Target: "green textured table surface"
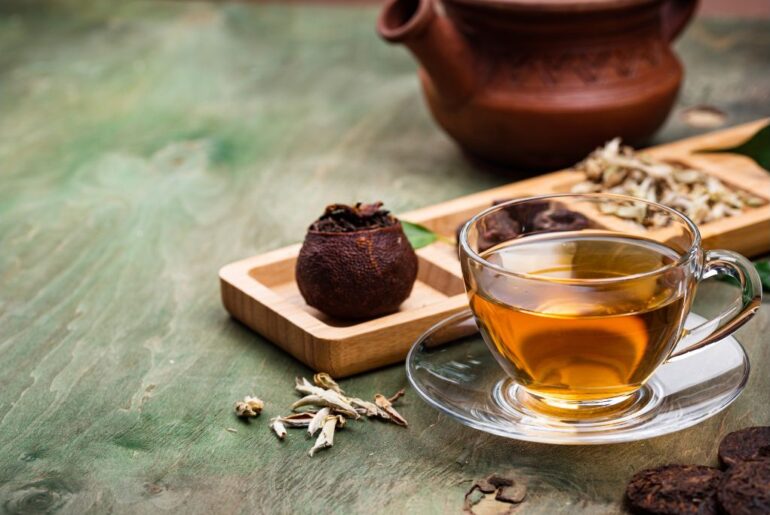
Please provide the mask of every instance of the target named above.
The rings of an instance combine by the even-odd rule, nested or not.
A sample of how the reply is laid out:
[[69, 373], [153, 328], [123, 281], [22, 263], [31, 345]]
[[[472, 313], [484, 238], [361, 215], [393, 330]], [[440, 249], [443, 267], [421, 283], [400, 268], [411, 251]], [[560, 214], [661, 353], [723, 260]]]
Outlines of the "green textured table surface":
[[[385, 46], [374, 34], [375, 7], [134, 2], [18, 2], [0, 5], [0, 512], [132, 513], [367, 512], [458, 513], [471, 478], [512, 469], [531, 484], [522, 513], [618, 512], [625, 480], [638, 468], [669, 462], [716, 463], [714, 444], [729, 429], [770, 422], [768, 403], [770, 304], [740, 333], [755, 367], [747, 390], [729, 410], [682, 433], [624, 445], [589, 447], [554, 447], [509, 441], [470, 430], [433, 411], [408, 391], [401, 410], [411, 423], [408, 429], [377, 423], [356, 423], [338, 435], [336, 447], [309, 459], [306, 439], [297, 432], [281, 443], [267, 430], [267, 421], [293, 401], [292, 378], [310, 371], [227, 316], [220, 304], [217, 271], [222, 264], [300, 240], [309, 221], [329, 202], [382, 199], [397, 213], [511, 181], [469, 164], [431, 122], [420, 98], [413, 63], [403, 49]], [[728, 112], [730, 125], [770, 114], [770, 21], [698, 21], [688, 30], [678, 47], [689, 72], [679, 106], [711, 102]], [[396, 366], [345, 381], [343, 386], [363, 397], [407, 385], [402, 367]], [[232, 401], [252, 392], [269, 402], [265, 414], [249, 425], [232, 417]], [[657, 139], [663, 142], [692, 133], [675, 115]], [[702, 313], [715, 310], [720, 286], [705, 285], [698, 300]]]

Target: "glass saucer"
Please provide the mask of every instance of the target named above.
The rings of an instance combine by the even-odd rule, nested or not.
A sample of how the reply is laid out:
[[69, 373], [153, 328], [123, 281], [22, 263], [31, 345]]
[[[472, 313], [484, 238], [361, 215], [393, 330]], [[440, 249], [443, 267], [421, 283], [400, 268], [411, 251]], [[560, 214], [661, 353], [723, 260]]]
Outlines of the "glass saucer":
[[[663, 435], [690, 427], [725, 409], [743, 390], [749, 375], [748, 357], [739, 342], [732, 336], [661, 366], [640, 392], [634, 403], [609, 417], [578, 420], [561, 419], [532, 412], [519, 401], [523, 392], [498, 365], [479, 333], [471, 311], [465, 311], [439, 322], [418, 339], [407, 357], [406, 368], [408, 379], [420, 396], [430, 405], [469, 426], [496, 435], [521, 440], [553, 444], [602, 444], [634, 441]], [[691, 313], [685, 326], [692, 327], [706, 320]]]

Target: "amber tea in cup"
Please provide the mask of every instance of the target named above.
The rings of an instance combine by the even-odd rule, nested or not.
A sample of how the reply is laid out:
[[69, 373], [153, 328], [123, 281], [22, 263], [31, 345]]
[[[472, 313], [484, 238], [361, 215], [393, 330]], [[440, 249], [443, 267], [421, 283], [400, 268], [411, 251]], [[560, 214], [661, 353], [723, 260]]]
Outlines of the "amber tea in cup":
[[[502, 285], [491, 284], [488, 292], [471, 292], [470, 302], [472, 309], [499, 353], [516, 368], [519, 382], [534, 392], [571, 399], [614, 396], [634, 391], [667, 355], [679, 337], [679, 326], [685, 310], [685, 293], [661, 284], [644, 284], [614, 292], [601, 302], [588, 302], [580, 290], [567, 287], [559, 288], [558, 283], [544, 291], [522, 291]], [[622, 277], [633, 273], [646, 272], [676, 261], [671, 252], [649, 240], [607, 235], [556, 233], [551, 237], [501, 246], [481, 254], [487, 261], [503, 266], [507, 263], [532, 263], [526, 272], [544, 278], [583, 278]], [[604, 255], [631, 255], [639, 259], [616, 259], [605, 262]]]
[[[757, 307], [761, 290], [752, 265], [739, 255], [725, 251], [702, 252], [696, 227], [681, 214], [656, 204], [614, 195], [564, 195], [514, 201], [492, 208], [472, 219], [461, 232], [461, 260], [471, 308], [489, 348], [514, 381], [525, 390], [532, 408], [540, 412], [597, 413], [627, 405], [683, 338], [691, 345], [681, 353], [720, 339], [747, 320]], [[727, 313], [722, 317], [726, 323], [718, 330], [713, 322], [688, 331], [683, 328], [699, 279], [719, 273], [728, 273], [739, 279], [745, 290], [740, 313]], [[609, 202], [632, 203], [645, 206], [647, 216], [668, 217], [664, 227], [651, 229], [624, 221], [613, 223], [599, 215], [598, 205]], [[555, 213], [552, 220], [563, 220], [564, 224], [545, 223], [541, 213]], [[504, 229], [508, 223], [515, 231]]]

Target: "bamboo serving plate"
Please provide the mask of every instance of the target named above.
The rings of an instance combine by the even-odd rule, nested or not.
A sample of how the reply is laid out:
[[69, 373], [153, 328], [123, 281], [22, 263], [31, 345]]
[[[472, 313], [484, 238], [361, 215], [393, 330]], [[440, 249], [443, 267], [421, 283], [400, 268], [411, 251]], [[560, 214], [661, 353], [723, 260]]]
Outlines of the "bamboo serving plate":
[[[219, 272], [223, 305], [230, 314], [315, 370], [327, 372], [336, 377], [342, 377], [402, 361], [415, 339], [437, 321], [468, 307], [455, 246], [440, 241], [418, 250], [419, 273], [411, 295], [394, 314], [365, 321], [343, 321], [330, 318], [306, 304], [299, 291], [294, 276], [295, 263], [301, 245], [297, 244], [226, 265]], [[746, 190], [768, 201], [766, 205], [747, 209], [743, 214], [700, 225], [705, 248], [726, 248], [751, 256], [770, 251], [770, 175], [748, 158], [731, 154], [697, 154], [694, 150], [706, 148], [731, 147], [747, 139], [767, 121], [764, 120], [647, 149], [645, 153], [660, 159], [678, 161], [715, 176], [731, 187]], [[421, 224], [440, 234], [452, 236], [459, 225], [499, 199], [565, 192], [584, 178], [581, 172], [566, 170], [528, 179], [403, 214], [399, 218]], [[621, 228], [626, 222], [617, 218], [597, 214], [592, 217], [605, 226]]]

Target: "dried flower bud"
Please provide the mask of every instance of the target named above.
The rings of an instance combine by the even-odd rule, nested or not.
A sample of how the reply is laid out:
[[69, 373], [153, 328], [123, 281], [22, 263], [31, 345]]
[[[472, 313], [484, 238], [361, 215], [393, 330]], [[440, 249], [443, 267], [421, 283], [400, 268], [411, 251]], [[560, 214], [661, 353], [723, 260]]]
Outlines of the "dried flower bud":
[[326, 389], [332, 390], [340, 394], [344, 394], [344, 392], [329, 374], [324, 372], [314, 374], [313, 379], [316, 386]]
[[259, 415], [264, 407], [264, 402], [256, 397], [246, 396], [243, 401], [239, 401], [235, 403], [234, 408], [237, 416], [242, 417], [255, 417]]

